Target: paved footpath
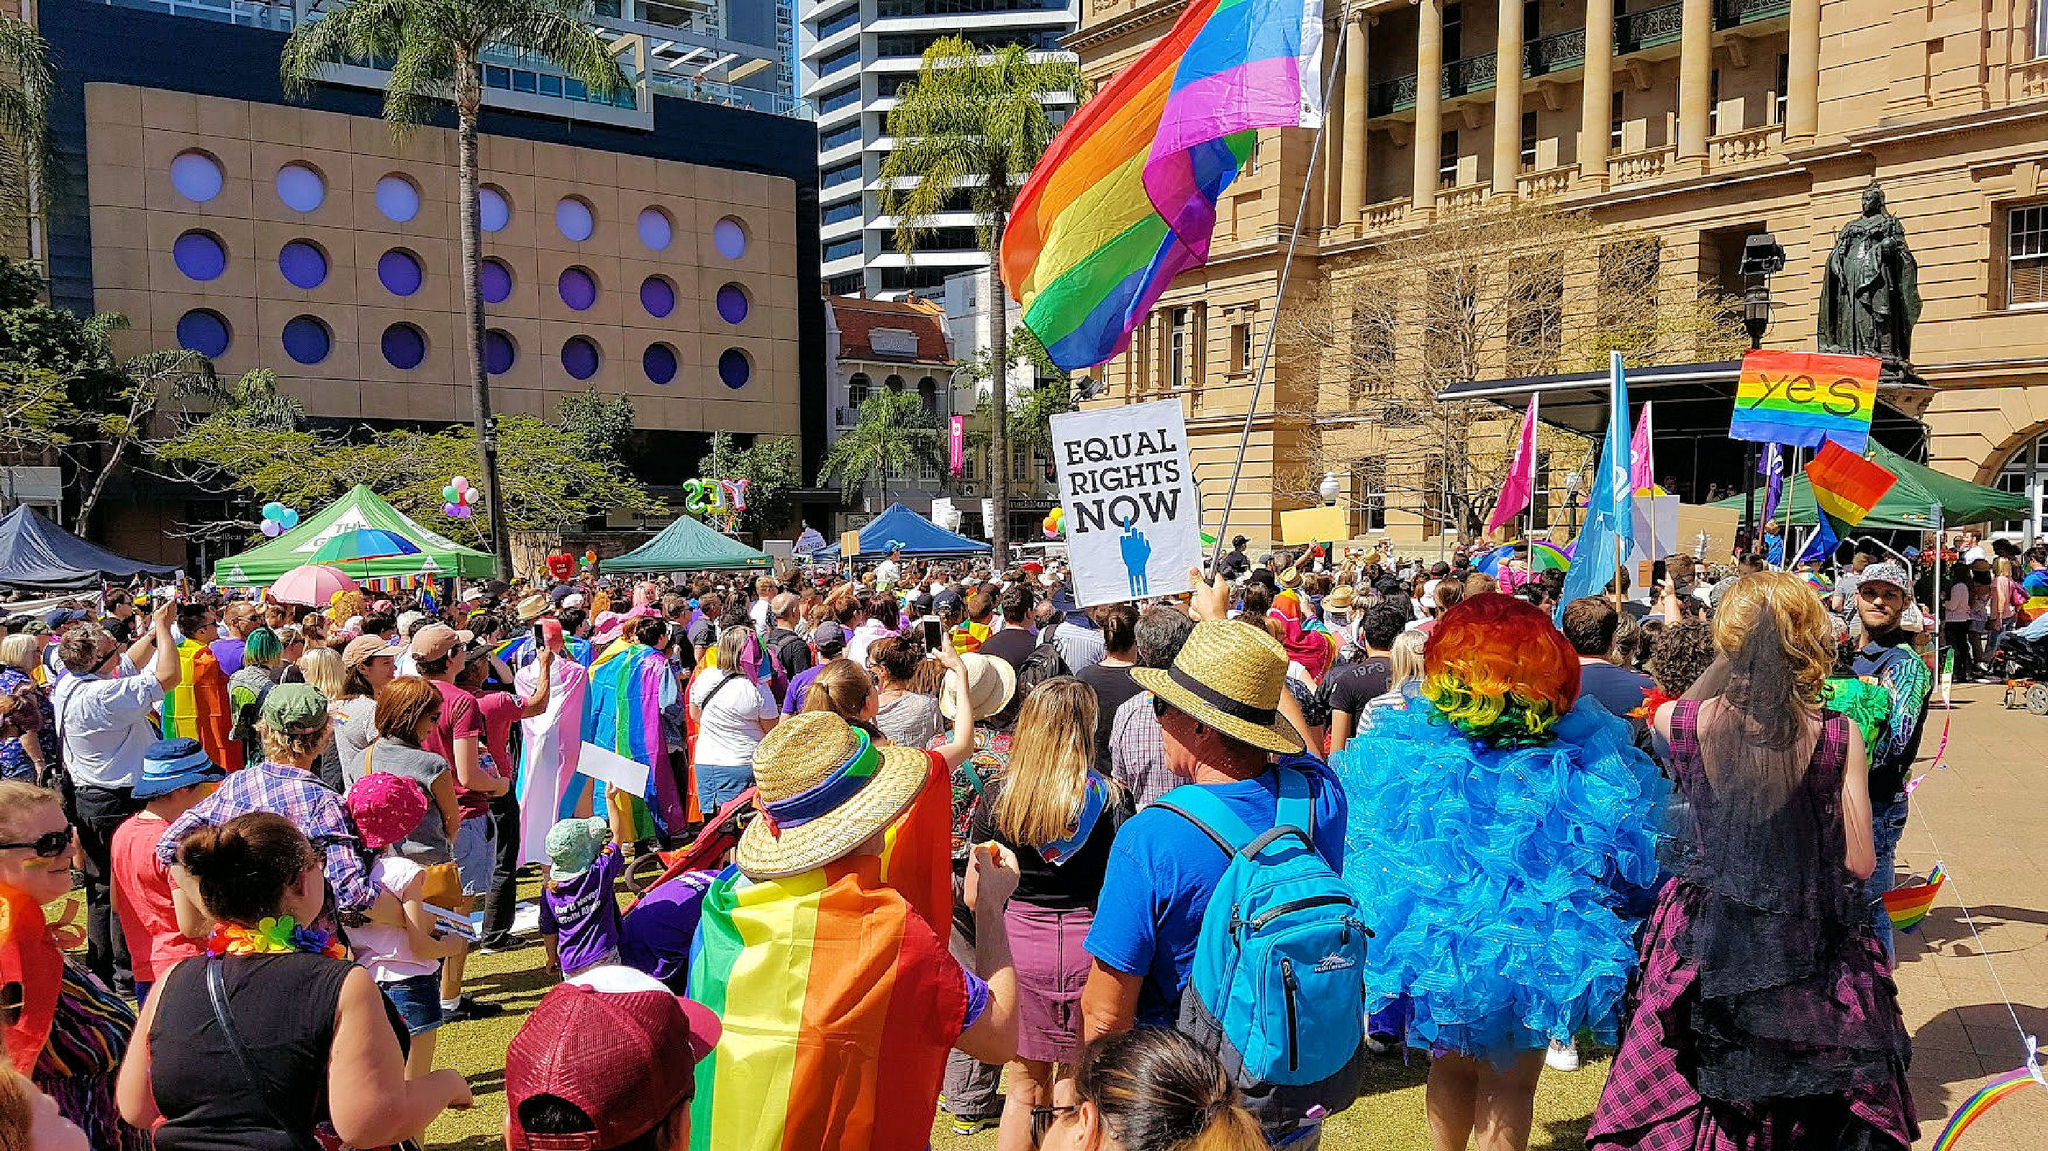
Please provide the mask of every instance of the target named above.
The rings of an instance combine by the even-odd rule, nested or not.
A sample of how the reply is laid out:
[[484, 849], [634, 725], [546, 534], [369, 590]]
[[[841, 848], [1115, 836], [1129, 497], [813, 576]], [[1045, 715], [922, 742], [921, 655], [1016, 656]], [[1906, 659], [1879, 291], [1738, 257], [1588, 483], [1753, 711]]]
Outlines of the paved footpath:
[[[1952, 1112], [1989, 1077], [2019, 1067], [2026, 1055], [2006, 999], [2026, 1031], [2048, 1041], [2048, 717], [2001, 707], [2002, 689], [1989, 686], [1958, 686], [1945, 768], [1930, 775], [1912, 797], [1909, 821], [1897, 855], [1900, 878], [1925, 875], [1939, 859], [1951, 877], [1917, 932], [1899, 938], [1896, 977], [1906, 1024], [1913, 1039], [1912, 1085], [1923, 1136], [1917, 1148], [1930, 1148]], [[1961, 1151], [2037, 1151], [2048, 1123], [2048, 1090], [2028, 1088], [2010, 1097], [1982, 1116], [1963, 1137]], [[1930, 710], [1919, 771], [1927, 772], [1939, 740], [1943, 712]]]

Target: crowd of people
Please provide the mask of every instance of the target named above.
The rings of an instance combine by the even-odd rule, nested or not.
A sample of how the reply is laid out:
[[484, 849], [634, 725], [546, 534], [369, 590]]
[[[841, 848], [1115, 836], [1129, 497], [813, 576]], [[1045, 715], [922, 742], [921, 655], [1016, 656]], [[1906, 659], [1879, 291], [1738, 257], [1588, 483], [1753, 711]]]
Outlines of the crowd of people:
[[[1576, 1070], [1585, 1043], [1616, 1051], [1588, 1139], [1608, 1149], [1907, 1148], [1917, 1138], [1884, 909], [1930, 690], [1931, 595], [1948, 595], [1940, 626], [1966, 660], [1983, 563], [1988, 636], [2010, 622], [2048, 559], [1942, 546], [1943, 583], [1864, 555], [1838, 577], [1675, 556], [1599, 595], [1559, 604], [1563, 579], [1517, 555], [1481, 572], [1474, 552], [1427, 564], [1380, 547], [1251, 553], [1241, 536], [1189, 595], [1079, 607], [1062, 566], [890, 557], [869, 570], [498, 582], [293, 606], [239, 593], [116, 590], [0, 627], [0, 971], [20, 974], [0, 1091], [0, 1125], [98, 1148], [285, 1148], [399, 1145], [472, 1096], [462, 1074], [436, 1064], [436, 1031], [503, 1012], [464, 983], [469, 954], [540, 945], [553, 981], [505, 1053], [506, 1145], [629, 1149], [923, 1148], [939, 1113], [961, 1135], [993, 1130], [999, 1150], [1311, 1151], [1360, 1092], [1371, 1058], [1428, 1057], [1427, 1125], [1438, 1151], [1526, 1149], [1539, 1076]], [[520, 916], [520, 879], [538, 873], [537, 920]]]

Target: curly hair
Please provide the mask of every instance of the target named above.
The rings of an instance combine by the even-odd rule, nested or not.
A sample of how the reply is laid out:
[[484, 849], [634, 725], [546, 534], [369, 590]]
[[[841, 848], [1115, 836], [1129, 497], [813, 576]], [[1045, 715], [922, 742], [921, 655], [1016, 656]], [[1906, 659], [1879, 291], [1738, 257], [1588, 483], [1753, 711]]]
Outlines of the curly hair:
[[1647, 669], [1658, 688], [1667, 696], [1676, 700], [1687, 692], [1717, 657], [1711, 625], [1702, 619], [1686, 619], [1680, 622], [1667, 622], [1655, 641]]
[[1580, 671], [1576, 652], [1543, 612], [1522, 600], [1497, 593], [1484, 593], [1463, 600], [1442, 615], [1425, 648], [1422, 696], [1432, 704], [1433, 715], [1478, 742], [1499, 748], [1550, 743], [1555, 725], [1569, 712], [1579, 693]]

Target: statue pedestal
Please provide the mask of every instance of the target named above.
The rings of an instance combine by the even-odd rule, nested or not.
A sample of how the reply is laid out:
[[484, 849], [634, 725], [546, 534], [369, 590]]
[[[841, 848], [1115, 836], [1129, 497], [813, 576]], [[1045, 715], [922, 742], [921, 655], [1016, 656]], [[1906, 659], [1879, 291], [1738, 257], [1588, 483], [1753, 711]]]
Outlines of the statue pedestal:
[[1880, 389], [1926, 389], [1932, 387], [1914, 369], [1910, 363], [1889, 357], [1883, 357], [1879, 380]]

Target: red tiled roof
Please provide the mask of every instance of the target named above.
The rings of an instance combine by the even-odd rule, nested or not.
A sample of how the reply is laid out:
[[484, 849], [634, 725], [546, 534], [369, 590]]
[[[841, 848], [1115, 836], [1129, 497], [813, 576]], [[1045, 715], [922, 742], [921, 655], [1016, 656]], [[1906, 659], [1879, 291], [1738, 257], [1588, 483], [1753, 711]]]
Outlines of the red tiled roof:
[[[948, 350], [943, 309], [936, 303], [914, 297], [902, 302], [875, 300], [856, 297], [835, 296], [828, 299], [839, 334], [839, 356], [841, 360], [871, 360], [910, 363], [947, 364], [952, 362]], [[915, 357], [876, 352], [870, 340], [875, 329], [897, 329], [912, 332], [916, 342]]]

